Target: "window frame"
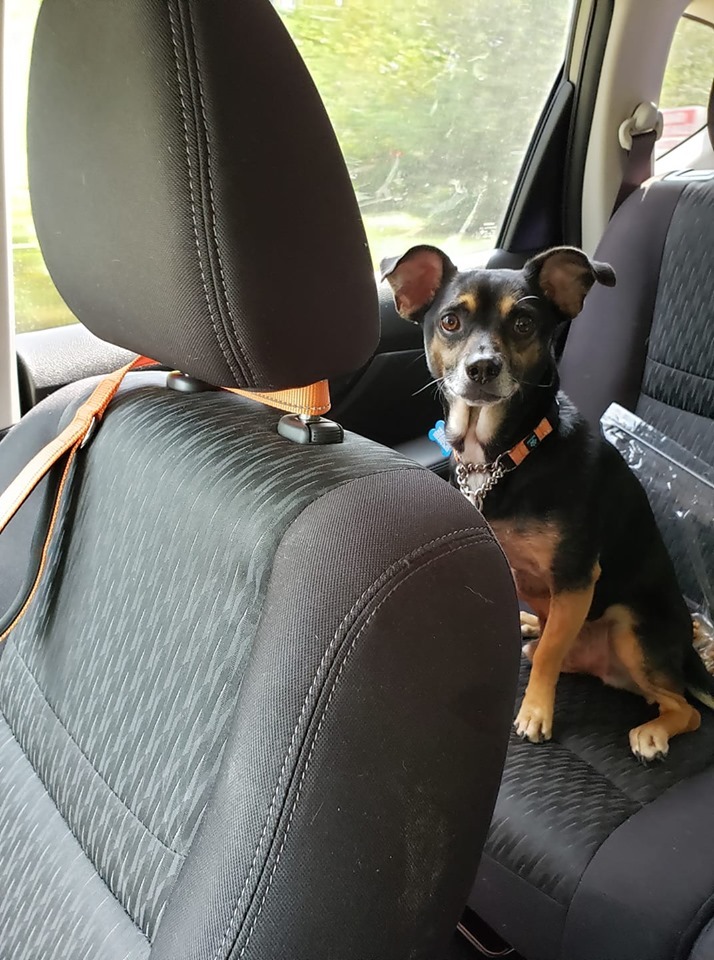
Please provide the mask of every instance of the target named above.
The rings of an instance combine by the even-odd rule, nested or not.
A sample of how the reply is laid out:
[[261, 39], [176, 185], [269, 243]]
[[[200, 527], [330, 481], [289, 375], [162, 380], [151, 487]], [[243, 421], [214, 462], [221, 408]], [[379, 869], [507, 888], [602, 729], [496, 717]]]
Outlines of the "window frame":
[[[655, 175], [664, 175], [681, 167], [680, 163], [675, 163], [672, 167], [666, 158], [676, 159], [676, 152], [707, 130], [707, 123], [706, 118], [700, 127], [653, 159]], [[705, 19], [689, 12], [685, 9], [678, 21], [673, 34], [669, 52], [664, 68], [662, 79], [662, 87], [665, 82], [671, 54], [677, 30], [682, 20], [686, 20], [700, 24], [712, 31], [712, 39], [714, 48], [714, 22]], [[676, 107], [669, 108], [661, 103], [661, 91], [660, 94], [659, 109], [683, 109]]]
[[20, 419], [20, 407], [17, 371], [13, 273], [12, 268], [12, 245], [6, 162], [5, 97], [8, 79], [5, 73], [5, 1], [0, 0], [0, 217], [4, 227], [0, 234], [0, 435]]

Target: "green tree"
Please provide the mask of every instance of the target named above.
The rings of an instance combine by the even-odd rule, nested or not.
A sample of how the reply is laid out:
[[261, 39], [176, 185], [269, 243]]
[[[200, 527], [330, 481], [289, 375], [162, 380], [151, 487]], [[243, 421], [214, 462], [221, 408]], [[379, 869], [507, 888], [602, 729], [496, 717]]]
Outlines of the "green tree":
[[550, 3], [545, 17], [543, 0], [454, 0], [436, 5], [432, 0], [348, 0], [330, 4], [316, 0], [299, 0], [283, 17], [310, 69], [336, 127], [366, 215], [390, 208], [405, 210], [426, 223], [426, 229], [440, 234], [482, 229], [484, 224], [500, 219], [534, 126], [562, 60], [570, 0]]
[[684, 18], [679, 22], [672, 42], [660, 99], [660, 107], [667, 108], [690, 106], [703, 106], [707, 104], [714, 71], [714, 30], [711, 26], [695, 20]]

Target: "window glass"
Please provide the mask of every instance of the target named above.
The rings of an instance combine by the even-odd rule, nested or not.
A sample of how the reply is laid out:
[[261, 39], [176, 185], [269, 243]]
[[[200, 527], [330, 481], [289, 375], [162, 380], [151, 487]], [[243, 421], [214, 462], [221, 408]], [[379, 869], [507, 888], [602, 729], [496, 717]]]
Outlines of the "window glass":
[[[462, 262], [478, 262], [491, 249], [540, 112], [562, 64], [573, 0], [550, 0], [546, 14], [541, 0], [273, 0], [311, 70], [340, 138], [363, 213], [375, 262], [416, 242], [440, 243]], [[7, 173], [9, 181], [17, 330], [21, 332], [66, 324], [76, 320], [58, 295], [45, 267], [33, 227], [27, 183], [25, 126], [28, 75], [33, 31], [41, 0], [6, 0]]]
[[398, 253], [414, 241], [444, 245], [454, 257], [477, 262], [493, 244], [533, 131], [563, 60], [573, 0], [399, 0], [273, 0], [313, 75], [340, 139], [360, 202], [374, 259]]
[[[683, 17], [679, 22], [673, 40], [666, 68], [660, 100], [660, 106], [664, 120], [663, 135], [655, 145], [655, 159], [662, 157], [687, 139], [705, 131], [708, 99], [711, 87], [714, 61], [714, 30], [711, 25], [689, 17]], [[701, 147], [706, 150], [708, 143], [704, 132]], [[657, 173], [666, 172], [660, 163], [657, 167]]]
[[61, 299], [46, 269], [35, 234], [30, 205], [27, 178], [26, 143], [26, 114], [28, 78], [33, 32], [41, 0], [5, 0], [6, 116], [6, 173], [8, 181], [15, 302], [16, 330], [23, 332], [68, 324], [76, 319]]

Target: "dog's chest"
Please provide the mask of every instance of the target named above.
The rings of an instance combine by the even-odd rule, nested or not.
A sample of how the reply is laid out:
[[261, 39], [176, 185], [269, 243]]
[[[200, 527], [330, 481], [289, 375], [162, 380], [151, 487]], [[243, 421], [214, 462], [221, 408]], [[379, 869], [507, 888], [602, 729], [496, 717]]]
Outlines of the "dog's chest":
[[495, 520], [490, 524], [507, 558], [513, 573], [519, 595], [526, 600], [530, 597], [540, 597], [549, 596], [552, 592], [552, 574], [553, 558], [559, 538], [558, 532], [555, 526], [547, 523], [517, 523], [511, 520]]

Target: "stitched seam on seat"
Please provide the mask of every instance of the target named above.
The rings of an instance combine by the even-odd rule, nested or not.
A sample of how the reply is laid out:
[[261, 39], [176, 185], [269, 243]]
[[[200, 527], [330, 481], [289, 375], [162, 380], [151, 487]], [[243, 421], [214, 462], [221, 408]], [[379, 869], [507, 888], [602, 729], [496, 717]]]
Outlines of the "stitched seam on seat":
[[216, 339], [228, 366], [235, 378], [244, 379], [241, 369], [236, 370], [236, 361], [226, 350], [219, 334], [218, 326], [211, 302], [200, 246], [193, 167], [190, 155], [190, 146], [185, 93], [181, 73], [177, 35], [177, 25], [172, 9], [172, 0], [168, 0], [167, 7], [170, 23], [173, 48], [182, 113], [187, 165], [188, 180], [193, 227], [198, 263], [207, 306]]
[[[343, 632], [348, 635], [349, 627], [345, 633], [344, 628], [352, 621], [364, 606], [397, 572], [434, 546], [461, 534], [476, 534], [469, 538], [469, 543], [494, 542], [489, 530], [483, 527], [458, 528], [448, 534], [436, 538], [392, 564], [365, 589], [342, 619], [324, 652], [303, 702], [301, 710], [294, 728], [265, 819], [263, 830], [257, 844], [252, 862], [221, 942], [212, 960], [219, 960], [230, 935], [244, 896], [254, 874], [262, 846], [268, 831], [271, 816], [275, 807], [290, 762], [296, 750], [299, 731], [310, 705], [312, 694], [322, 675], [327, 673], [325, 667]], [[346, 483], [356, 482], [351, 480]]]
[[113, 899], [122, 909], [131, 923], [147, 942], [151, 942], [144, 931], [131, 916], [122, 902], [113, 892], [107, 880], [87, 852], [62, 813], [41, 777], [23, 748], [2, 708], [0, 706], [0, 716], [4, 720], [11, 735], [41, 786], [58, 813], [67, 830], [74, 839], [82, 853], [91, 865]]
[[[505, 866], [493, 855], [483, 850], [480, 860], [481, 867], [487, 860], [501, 869], [515, 876], [517, 880], [531, 887], [535, 887], [532, 883], [524, 877], [520, 876], [517, 871]], [[555, 905], [567, 912], [567, 906], [563, 902], [558, 900], [550, 893], [544, 890], [540, 887], [536, 887], [538, 894], [546, 898]], [[535, 866], [540, 866], [541, 858]]]
[[[688, 960], [694, 947], [696, 947], [701, 937], [714, 922], [714, 913], [712, 909], [714, 905], [714, 893], [705, 900], [690, 919], [686, 929], [681, 933], [674, 960]], [[698, 919], [703, 915], [702, 920]]]
[[212, 156], [202, 74], [197, 52], [196, 41], [195, 24], [192, 10], [194, 5], [188, 0], [188, 21], [191, 37], [191, 49], [196, 72], [201, 113], [203, 120], [203, 129], [207, 158], [206, 166], [207, 174], [208, 196], [211, 212], [211, 224], [222, 289], [224, 294], [225, 308], [229, 318], [235, 338], [235, 344], [231, 340], [226, 331], [226, 340], [241, 368], [246, 367], [251, 376], [251, 381], [244, 377], [246, 382], [255, 382], [255, 376], [245, 350], [238, 339], [238, 327], [232, 312], [217, 230], [217, 213], [214, 194], [214, 186], [212, 172]]
[[[394, 593], [417, 573], [422, 571], [433, 563], [446, 558], [463, 549], [483, 543], [493, 543], [493, 537], [488, 536], [473, 536], [432, 557], [409, 570], [390, 590], [370, 613], [352, 640], [348, 648], [333, 684], [310, 746], [305, 766], [301, 775], [295, 799], [292, 806], [283, 838], [264, 893], [244, 944], [239, 954], [239, 960], [242, 960], [247, 949], [270, 890], [287, 840], [316, 744], [342, 674], [359, 639], [381, 608], [391, 597]], [[424, 557], [435, 543], [451, 538], [452, 534], [447, 536], [438, 538], [427, 545], [420, 551], [414, 551], [419, 556]], [[401, 564], [395, 564], [392, 577], [401, 572]], [[214, 960], [219, 960], [220, 948], [218, 953], [214, 956]], [[484, 533], [483, 528], [474, 528], [480, 533]], [[343, 638], [346, 642], [349, 633]]]
[[[52, 706], [36, 677], [22, 655], [17, 645], [15, 643], [12, 648], [17, 658], [37, 688], [40, 695], [64, 732], [77, 749], [96, 776], [142, 828], [168, 852], [181, 859], [185, 860], [185, 855], [171, 847], [151, 830], [137, 815], [127, 803], [114, 789], [99, 772], [80, 745], [67, 728]], [[42, 781], [45, 790], [49, 793], [47, 785]]]
[[677, 367], [671, 365], [655, 359], [655, 358], [649, 355], [647, 357], [648, 362], [656, 364], [679, 374], [686, 376], [688, 376], [711, 383], [714, 383], [714, 378], [708, 376], [695, 373], [689, 370]]
[[[564, 935], [565, 934], [572, 906], [593, 860], [605, 843], [609, 840], [633, 817], [640, 813], [647, 804], [637, 800], [633, 799], [614, 783], [610, 778], [606, 778], [612, 786], [616, 787], [623, 796], [638, 807], [638, 809], [629, 814], [626, 818], [621, 821], [613, 831], [601, 840], [588, 859], [577, 882], [569, 901], [566, 906], [566, 912], [562, 930]], [[592, 764], [589, 764], [594, 771], [600, 773]]]

